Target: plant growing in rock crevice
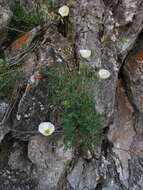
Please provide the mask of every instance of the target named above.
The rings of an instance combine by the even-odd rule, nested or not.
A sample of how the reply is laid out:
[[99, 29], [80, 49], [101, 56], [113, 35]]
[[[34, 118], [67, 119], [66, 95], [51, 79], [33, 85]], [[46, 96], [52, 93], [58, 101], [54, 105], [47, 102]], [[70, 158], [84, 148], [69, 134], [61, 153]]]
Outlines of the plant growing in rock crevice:
[[20, 80], [21, 78], [20, 73], [20, 69], [18, 68], [11, 68], [11, 69], [7, 67], [5, 61], [2, 59], [0, 59], [0, 97], [7, 97], [11, 96], [12, 91], [14, 88], [17, 80], [21, 81]]
[[103, 136], [102, 129], [101, 125], [103, 116], [96, 113], [95, 110], [95, 101], [93, 96], [93, 92], [95, 88], [95, 85], [98, 85], [98, 78], [97, 78], [94, 70], [88, 66], [84, 67], [78, 71], [77, 70], [73, 71], [69, 71], [68, 69], [64, 69], [64, 71], [60, 71], [60, 66], [56, 65], [50, 68], [46, 73], [48, 77], [47, 90], [47, 97], [49, 102], [55, 106], [59, 106], [61, 111], [60, 116], [60, 120], [62, 124], [62, 129], [64, 133], [64, 143], [66, 148], [78, 147], [82, 147], [82, 149], [87, 150], [90, 146], [95, 145], [100, 142]]
[[9, 46], [10, 43], [16, 39], [17, 39], [17, 37], [26, 32], [29, 31], [39, 25], [40, 25], [40, 19], [37, 10], [34, 9], [30, 11], [29, 12], [24, 9], [20, 4], [20, 0], [18, 0], [12, 5], [11, 9], [13, 13], [13, 15], [10, 23], [8, 27], [8, 34], [7, 38], [4, 42], [5, 47], [6, 46]]

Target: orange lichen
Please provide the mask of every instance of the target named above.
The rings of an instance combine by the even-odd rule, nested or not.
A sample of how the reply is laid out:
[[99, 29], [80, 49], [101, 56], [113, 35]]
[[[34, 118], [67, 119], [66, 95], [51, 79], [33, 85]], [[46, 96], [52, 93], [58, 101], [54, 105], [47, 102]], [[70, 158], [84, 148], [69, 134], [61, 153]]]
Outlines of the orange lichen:
[[143, 149], [138, 148], [136, 147], [132, 147], [132, 151], [138, 153], [142, 153], [143, 151]]
[[28, 86], [27, 84], [26, 91], [30, 91], [33, 87], [33, 86], [29, 84]]
[[138, 74], [137, 77], [141, 79], [143, 79], [143, 74]]
[[45, 77], [43, 74], [37, 73], [35, 76], [36, 79], [44, 79]]
[[33, 34], [30, 32], [28, 32], [22, 36], [12, 43], [12, 47], [16, 48], [17, 49], [22, 49], [24, 47], [31, 36]]
[[140, 63], [139, 66], [142, 67], [143, 67], [143, 63]]
[[48, 80], [49, 79], [45, 78], [41, 80], [44, 82], [47, 82]]
[[124, 131], [123, 134], [117, 133], [119, 134], [115, 134], [112, 138], [112, 142], [116, 143], [117, 142], [121, 142], [126, 139], [126, 135], [128, 134], [128, 131]]
[[121, 135], [117, 135], [112, 138], [112, 142], [116, 142], [118, 140], [122, 139], [124, 137]]
[[135, 57], [135, 60], [140, 63], [142, 64], [143, 62], [143, 51], [139, 52]]
[[35, 74], [35, 78], [38, 79], [46, 79], [47, 77], [47, 75], [41, 72], [39, 72]]

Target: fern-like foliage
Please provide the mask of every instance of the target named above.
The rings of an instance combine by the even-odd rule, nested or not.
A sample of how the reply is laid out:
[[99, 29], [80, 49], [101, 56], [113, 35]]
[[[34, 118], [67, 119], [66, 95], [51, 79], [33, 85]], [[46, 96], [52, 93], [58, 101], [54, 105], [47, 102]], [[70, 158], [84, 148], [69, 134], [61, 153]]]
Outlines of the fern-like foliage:
[[56, 65], [51, 67], [46, 73], [48, 77], [47, 89], [47, 93], [48, 99], [52, 104], [57, 106], [61, 106], [62, 110], [60, 114], [60, 119], [63, 127], [64, 137], [64, 143], [66, 148], [80, 147], [84, 150], [88, 150], [89, 146], [95, 145], [101, 141], [103, 137], [102, 126], [101, 127], [103, 116], [96, 113], [95, 108], [95, 101], [94, 96], [95, 92], [95, 86], [98, 86], [98, 79], [95, 72], [93, 68], [86, 66], [78, 71], [70, 71], [67, 69], [61, 72], [59, 66]]

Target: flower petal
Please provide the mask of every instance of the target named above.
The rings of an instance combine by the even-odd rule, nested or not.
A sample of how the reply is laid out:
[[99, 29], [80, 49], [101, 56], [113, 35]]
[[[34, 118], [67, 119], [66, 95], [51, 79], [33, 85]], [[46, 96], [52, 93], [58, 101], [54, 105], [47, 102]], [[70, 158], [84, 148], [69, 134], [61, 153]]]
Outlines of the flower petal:
[[89, 58], [91, 55], [91, 50], [85, 49], [79, 51], [82, 57], [85, 58]]
[[40, 123], [40, 124], [38, 128], [38, 131], [45, 136], [51, 135], [55, 130], [55, 126], [50, 122], [44, 122]]
[[69, 15], [69, 7], [65, 5], [63, 6], [60, 8], [59, 7], [59, 11], [58, 11], [61, 16], [64, 17]]
[[108, 70], [104, 69], [100, 69], [99, 72], [99, 74], [100, 78], [105, 79], [109, 78], [111, 74], [110, 73]]

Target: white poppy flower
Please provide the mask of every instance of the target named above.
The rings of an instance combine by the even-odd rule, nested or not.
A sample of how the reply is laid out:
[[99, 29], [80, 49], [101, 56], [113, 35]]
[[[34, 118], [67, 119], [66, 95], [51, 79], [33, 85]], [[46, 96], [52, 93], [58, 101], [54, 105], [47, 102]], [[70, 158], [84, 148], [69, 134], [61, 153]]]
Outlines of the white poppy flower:
[[110, 37], [113, 42], [117, 41], [116, 40], [116, 37], [114, 33], [111, 37]]
[[69, 7], [65, 5], [63, 6], [60, 8], [59, 7], [59, 11], [58, 11], [61, 16], [64, 17], [69, 15]]
[[104, 69], [100, 69], [99, 72], [99, 74], [100, 78], [105, 79], [109, 78], [111, 74], [110, 73], [108, 70]]
[[91, 55], [91, 50], [84, 49], [79, 51], [82, 57], [85, 58], [89, 58]]
[[16, 117], [18, 121], [21, 119], [21, 115], [17, 114]]
[[38, 130], [39, 132], [45, 136], [49, 136], [50, 135], [55, 131], [55, 126], [50, 122], [44, 122], [40, 123]]

